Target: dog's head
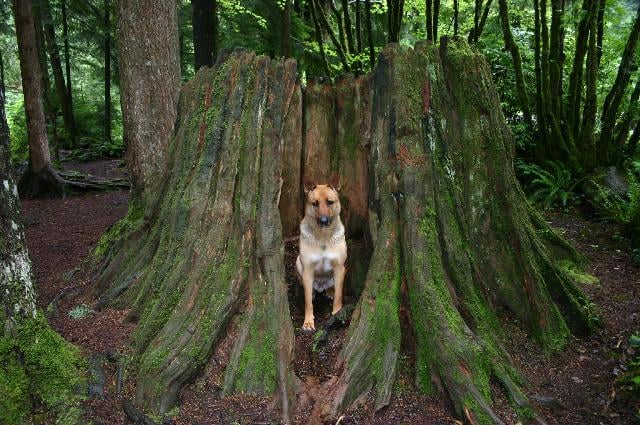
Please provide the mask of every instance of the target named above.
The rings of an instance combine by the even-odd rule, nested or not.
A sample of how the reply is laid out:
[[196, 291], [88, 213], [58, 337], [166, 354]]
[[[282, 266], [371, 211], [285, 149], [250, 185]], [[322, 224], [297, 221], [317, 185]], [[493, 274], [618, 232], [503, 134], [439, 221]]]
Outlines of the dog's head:
[[305, 183], [304, 189], [306, 197], [305, 213], [307, 217], [314, 218], [319, 227], [327, 227], [331, 225], [335, 217], [339, 217], [341, 209], [338, 193], [339, 185], [325, 184], [315, 184]]

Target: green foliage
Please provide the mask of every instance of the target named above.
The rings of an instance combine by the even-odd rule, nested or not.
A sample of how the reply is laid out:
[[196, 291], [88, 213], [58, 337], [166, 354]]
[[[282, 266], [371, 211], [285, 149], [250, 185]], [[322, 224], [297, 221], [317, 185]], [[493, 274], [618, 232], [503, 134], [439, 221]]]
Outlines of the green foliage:
[[81, 319], [89, 316], [90, 315], [96, 313], [90, 307], [85, 304], [80, 304], [68, 312], [68, 316], [73, 319]]
[[12, 336], [0, 336], [0, 411], [0, 423], [11, 424], [27, 423], [31, 413], [42, 408], [58, 417], [58, 423], [78, 423], [80, 411], [77, 405], [80, 399], [74, 392], [76, 386], [83, 381], [82, 371], [85, 365], [78, 349], [64, 340], [60, 335], [50, 328], [42, 314], [38, 313], [36, 318], [27, 320], [15, 329]]
[[27, 160], [29, 155], [29, 149], [24, 111], [24, 102], [22, 97], [13, 96], [13, 99], [7, 103], [7, 117], [10, 134], [10, 143], [11, 157], [14, 162], [17, 162]]
[[571, 172], [564, 164], [554, 161], [546, 161], [547, 169], [543, 168], [535, 164], [518, 161], [516, 167], [525, 180], [525, 186], [530, 194], [529, 198], [531, 202], [542, 205], [543, 208], [547, 209], [560, 207], [565, 209], [579, 202], [579, 197], [575, 191], [576, 187], [583, 180], [575, 178]]

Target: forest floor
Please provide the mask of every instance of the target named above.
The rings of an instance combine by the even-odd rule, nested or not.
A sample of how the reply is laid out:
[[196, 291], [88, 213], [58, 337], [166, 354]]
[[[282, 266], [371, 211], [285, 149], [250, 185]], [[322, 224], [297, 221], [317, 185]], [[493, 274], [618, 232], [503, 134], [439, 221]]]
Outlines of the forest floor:
[[[529, 383], [527, 394], [539, 396], [547, 407], [536, 405], [548, 424], [631, 424], [640, 408], [639, 400], [632, 401], [617, 391], [614, 378], [624, 370], [632, 351], [628, 346], [629, 336], [640, 327], [640, 268], [632, 262], [629, 247], [624, 240], [613, 236], [621, 230], [612, 224], [586, 220], [577, 214], [547, 214], [547, 220], [591, 260], [587, 270], [600, 281], [581, 286], [598, 308], [603, 322], [601, 329], [589, 337], [573, 339], [562, 353], [546, 356], [516, 323], [504, 320], [508, 331], [504, 343], [514, 362]], [[97, 362], [104, 373], [105, 382], [103, 395], [86, 402], [87, 418], [98, 424], [131, 424], [121, 408], [122, 398], [133, 399], [131, 384], [125, 378], [122, 390], [118, 393], [118, 364], [115, 353], [128, 354], [127, 340], [136, 325], [127, 321], [127, 311], [110, 308], [97, 312], [90, 310], [95, 301], [92, 277], [84, 266], [88, 255], [106, 229], [126, 213], [129, 191], [114, 191], [47, 200], [23, 200], [22, 205], [28, 244], [38, 287], [39, 306], [45, 309], [55, 298], [59, 307], [49, 315], [52, 326], [68, 340], [82, 348], [87, 357], [98, 355]], [[216, 364], [223, 364], [215, 352], [213, 360], [201, 378], [184, 388], [181, 394], [179, 412], [171, 424], [266, 424], [278, 422], [278, 417], [267, 398], [239, 396], [220, 399]], [[421, 395], [414, 391], [410, 347], [405, 343], [391, 405], [374, 414], [366, 408], [349, 411], [338, 421], [342, 424], [389, 424], [393, 423], [460, 424], [449, 413], [447, 402], [442, 397]], [[324, 345], [314, 347], [315, 336], [298, 331], [302, 320], [301, 304], [292, 296], [291, 311], [296, 331], [296, 353], [294, 368], [303, 385], [298, 404], [297, 423], [308, 423], [317, 402], [306, 395], [315, 393], [319, 385], [332, 377], [332, 368], [346, 332], [344, 328], [331, 331]], [[98, 176], [111, 173], [116, 163], [98, 161], [71, 168]], [[508, 425], [519, 422], [510, 412], [509, 404], [495, 385], [495, 408]], [[295, 285], [292, 271], [296, 242], [289, 241], [286, 254], [289, 285]], [[330, 304], [319, 297], [316, 301], [319, 311], [317, 323], [321, 326], [329, 318]]]

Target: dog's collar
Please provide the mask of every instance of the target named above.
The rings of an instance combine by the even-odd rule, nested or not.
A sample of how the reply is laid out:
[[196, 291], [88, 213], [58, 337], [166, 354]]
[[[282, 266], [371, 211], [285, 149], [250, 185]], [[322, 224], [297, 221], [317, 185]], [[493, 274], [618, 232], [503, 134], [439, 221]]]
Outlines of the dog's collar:
[[324, 244], [320, 243], [307, 226], [301, 226], [301, 230], [300, 239], [310, 244], [320, 246], [330, 245], [334, 245], [344, 240], [345, 235], [345, 231], [343, 226], [339, 226], [336, 232], [334, 232], [328, 242]]

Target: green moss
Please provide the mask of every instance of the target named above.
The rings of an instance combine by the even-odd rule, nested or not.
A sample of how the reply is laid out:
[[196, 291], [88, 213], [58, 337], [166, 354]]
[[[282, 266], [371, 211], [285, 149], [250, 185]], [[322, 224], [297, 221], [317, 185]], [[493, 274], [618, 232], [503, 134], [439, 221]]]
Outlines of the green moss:
[[102, 236], [93, 251], [92, 256], [94, 260], [98, 260], [102, 259], [113, 245], [118, 241], [123, 239], [131, 232], [138, 228], [138, 227], [142, 222], [144, 215], [144, 206], [139, 200], [133, 199], [129, 204], [129, 208], [126, 216], [108, 229]]
[[67, 342], [50, 327], [40, 312], [35, 319], [30, 319], [18, 325], [11, 337], [0, 337], [0, 395], [0, 423], [7, 424], [27, 423], [35, 408], [51, 412], [58, 418], [57, 423], [78, 423], [81, 413], [77, 405], [80, 399], [74, 392], [74, 388], [84, 380], [82, 371], [87, 369], [78, 349]]
[[559, 260], [556, 264], [562, 272], [563, 272], [575, 282], [587, 285], [596, 285], [600, 283], [598, 278], [590, 274], [585, 271], [578, 265], [574, 262], [570, 260]]

